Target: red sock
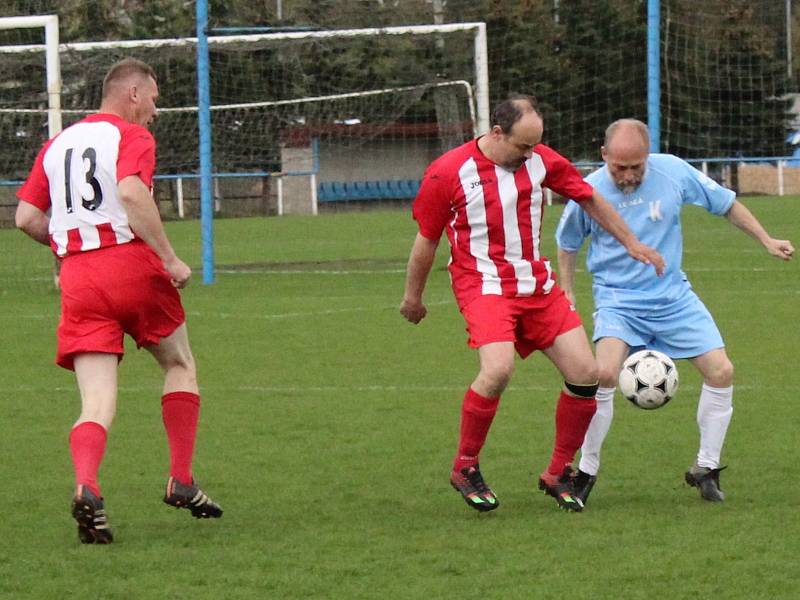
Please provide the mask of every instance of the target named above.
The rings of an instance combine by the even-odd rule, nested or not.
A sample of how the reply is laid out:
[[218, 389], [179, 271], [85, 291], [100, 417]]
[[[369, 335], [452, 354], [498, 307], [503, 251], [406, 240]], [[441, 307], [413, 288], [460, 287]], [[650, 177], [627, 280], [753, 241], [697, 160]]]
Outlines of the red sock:
[[107, 437], [107, 433], [104, 427], [96, 422], [85, 421], [76, 426], [71, 430], [69, 438], [70, 450], [75, 472], [76, 485], [83, 485], [89, 488], [96, 496], [101, 497], [97, 476], [100, 464], [104, 454]]
[[168, 439], [170, 454], [170, 476], [185, 485], [191, 485], [193, 481], [192, 470], [192, 463], [199, 412], [200, 398], [197, 394], [183, 391], [167, 393], [162, 398], [162, 416]]
[[499, 396], [494, 398], [486, 398], [469, 388], [465, 394], [462, 406], [461, 417], [460, 437], [457, 454], [454, 461], [454, 470], [459, 471], [464, 468], [478, 463], [478, 455], [484, 444], [499, 403]]
[[561, 392], [557, 406], [555, 419], [556, 425], [555, 442], [551, 462], [547, 470], [551, 474], [560, 476], [567, 465], [571, 464], [577, 451], [583, 443], [585, 435], [596, 409], [596, 399], [577, 398]]

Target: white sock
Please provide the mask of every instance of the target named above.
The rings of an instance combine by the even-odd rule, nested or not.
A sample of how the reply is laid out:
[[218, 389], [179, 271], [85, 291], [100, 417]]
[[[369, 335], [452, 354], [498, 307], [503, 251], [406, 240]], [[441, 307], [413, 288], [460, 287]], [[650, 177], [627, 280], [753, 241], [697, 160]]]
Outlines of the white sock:
[[703, 384], [697, 411], [697, 421], [700, 432], [700, 446], [696, 461], [697, 466], [705, 467], [713, 469], [719, 467], [721, 453], [729, 423], [733, 412], [732, 399], [733, 387], [717, 388]]
[[597, 392], [596, 397], [597, 408], [586, 434], [581, 450], [581, 456], [578, 469], [590, 475], [595, 475], [599, 472], [600, 460], [600, 453], [603, 442], [608, 433], [613, 417], [614, 408], [613, 401], [615, 388], [606, 388], [600, 387]]

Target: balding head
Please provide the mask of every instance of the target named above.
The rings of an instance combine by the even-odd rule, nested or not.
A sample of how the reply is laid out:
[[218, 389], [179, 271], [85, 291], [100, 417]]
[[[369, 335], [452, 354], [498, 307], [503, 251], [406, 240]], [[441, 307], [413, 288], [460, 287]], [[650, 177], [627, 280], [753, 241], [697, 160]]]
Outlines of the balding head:
[[541, 142], [543, 131], [543, 123], [537, 107], [535, 97], [524, 95], [512, 95], [495, 107], [491, 117], [491, 129], [478, 139], [478, 147], [490, 160], [510, 171], [514, 171], [522, 166], [525, 161], [531, 157], [535, 145]]
[[641, 121], [634, 119], [619, 119], [608, 126], [605, 133], [604, 146], [608, 150], [613, 144], [615, 152], [634, 152], [649, 151], [650, 143], [648, 127]]
[[602, 156], [615, 183], [619, 189], [626, 193], [631, 193], [640, 185], [644, 176], [650, 144], [648, 128], [644, 123], [635, 119], [621, 119], [612, 123], [606, 130], [604, 144], [601, 150]]
[[505, 100], [496, 105], [491, 115], [491, 127], [499, 126], [503, 133], [510, 134], [513, 125], [521, 119], [526, 114], [532, 112], [539, 114], [538, 103], [534, 96], [521, 94], [513, 94]]

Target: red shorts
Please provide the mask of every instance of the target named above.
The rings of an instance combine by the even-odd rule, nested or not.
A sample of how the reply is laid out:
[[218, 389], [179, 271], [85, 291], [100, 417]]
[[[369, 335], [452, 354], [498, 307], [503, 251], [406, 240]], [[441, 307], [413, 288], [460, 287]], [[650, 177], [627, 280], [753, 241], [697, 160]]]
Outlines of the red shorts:
[[117, 354], [121, 358], [124, 353], [123, 339], [125, 332], [134, 338], [138, 347], [156, 343], [173, 333], [186, 319], [178, 291], [174, 288], [161, 260], [149, 246], [140, 240], [70, 256], [63, 260], [59, 280], [61, 291], [61, 316], [57, 331], [58, 344], [56, 364], [72, 371], [74, 354], [96, 352]]
[[496, 342], [514, 342], [516, 350], [523, 359], [535, 351], [550, 348], [559, 335], [582, 325], [580, 316], [559, 287], [555, 286], [550, 294], [525, 297], [509, 298], [497, 295], [480, 296], [465, 306], [462, 312], [467, 324], [468, 345], [473, 348]]

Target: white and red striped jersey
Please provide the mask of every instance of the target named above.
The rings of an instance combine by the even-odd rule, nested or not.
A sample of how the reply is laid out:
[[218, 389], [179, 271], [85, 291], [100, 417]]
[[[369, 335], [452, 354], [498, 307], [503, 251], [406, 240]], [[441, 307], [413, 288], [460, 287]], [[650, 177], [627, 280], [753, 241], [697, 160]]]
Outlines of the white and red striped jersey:
[[478, 147], [477, 140], [473, 140], [444, 154], [428, 167], [412, 209], [421, 235], [428, 239], [438, 240], [445, 229], [451, 248], [449, 268], [452, 286], [460, 308], [479, 295], [498, 295], [513, 297], [548, 294], [556, 281], [548, 259], [539, 253], [544, 209], [542, 187], [547, 187], [564, 196], [579, 201], [591, 198], [593, 189], [567, 159], [543, 144], [535, 146], [531, 157], [513, 172], [498, 165], [487, 158]]
[[136, 237], [129, 224], [127, 215], [119, 197], [117, 183], [129, 175], [137, 175], [147, 186], [151, 186], [155, 163], [155, 141], [147, 129], [110, 114], [94, 114], [72, 125], [47, 142], [39, 153], [27, 180], [17, 193], [19, 199], [34, 205], [44, 212], [51, 211], [49, 224], [50, 244], [55, 254], [60, 257], [129, 242]]

